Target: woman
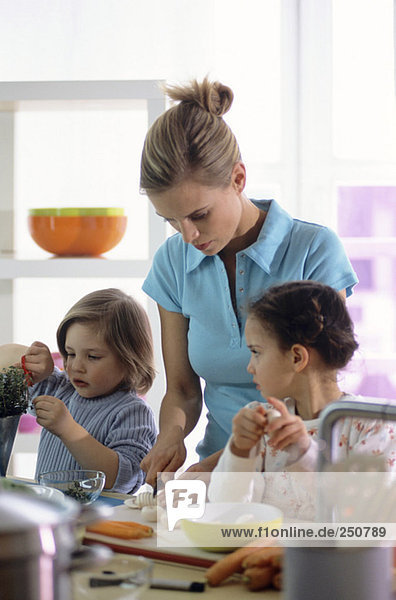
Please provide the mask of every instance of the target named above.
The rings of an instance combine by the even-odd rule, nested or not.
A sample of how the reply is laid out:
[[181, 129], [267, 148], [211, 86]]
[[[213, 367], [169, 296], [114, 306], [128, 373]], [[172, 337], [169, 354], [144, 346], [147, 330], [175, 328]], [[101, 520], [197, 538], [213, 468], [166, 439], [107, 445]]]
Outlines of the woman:
[[186, 454], [184, 439], [195, 427], [202, 408], [201, 377], [205, 382], [204, 397], [208, 410], [208, 423], [204, 438], [197, 447], [201, 460], [198, 469], [211, 472], [231, 432], [232, 417], [246, 404], [261, 397], [245, 371], [250, 357], [243, 336], [246, 317], [245, 309], [250, 299], [274, 284], [289, 280], [312, 279], [326, 283], [348, 296], [357, 280], [338, 237], [325, 227], [292, 219], [275, 201], [252, 201], [245, 196], [246, 172], [236, 139], [222, 117], [232, 105], [233, 92], [219, 82], [212, 83], [205, 79], [201, 84], [195, 81], [186, 86], [165, 88], [169, 97], [178, 102], [157, 119], [146, 136], [141, 163], [141, 189], [147, 194], [157, 213], [171, 224], [178, 233], [167, 240], [158, 250], [143, 288], [158, 304], [161, 322], [162, 348], [168, 386], [160, 411], [160, 432], [156, 445], [142, 462], [149, 484], [154, 482], [158, 471], [175, 471], [183, 464]]

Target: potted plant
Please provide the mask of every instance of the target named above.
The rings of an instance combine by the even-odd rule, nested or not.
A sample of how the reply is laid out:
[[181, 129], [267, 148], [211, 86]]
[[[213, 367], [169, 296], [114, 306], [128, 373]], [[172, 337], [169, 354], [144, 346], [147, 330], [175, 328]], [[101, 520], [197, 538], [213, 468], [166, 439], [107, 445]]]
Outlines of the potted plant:
[[5, 476], [16, 433], [19, 425], [20, 416], [27, 411], [29, 401], [28, 390], [28, 383], [24, 371], [17, 367], [11, 366], [0, 371], [0, 475]]

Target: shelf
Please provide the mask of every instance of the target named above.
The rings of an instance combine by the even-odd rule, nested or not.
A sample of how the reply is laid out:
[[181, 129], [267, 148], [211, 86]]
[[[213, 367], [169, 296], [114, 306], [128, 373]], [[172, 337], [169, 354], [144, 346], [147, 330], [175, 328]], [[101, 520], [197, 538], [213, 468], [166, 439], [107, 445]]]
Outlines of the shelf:
[[[0, 343], [7, 343], [14, 338], [14, 291], [13, 280], [17, 278], [113, 278], [140, 279], [145, 277], [149, 271], [154, 254], [160, 243], [166, 239], [166, 225], [156, 216], [151, 204], [148, 213], [148, 258], [134, 260], [114, 258], [74, 258], [46, 257], [37, 259], [19, 258], [15, 252], [14, 233], [14, 210], [15, 176], [14, 153], [16, 113], [25, 111], [74, 110], [129, 110], [134, 109], [136, 100], [146, 112], [148, 128], [166, 110], [166, 101], [159, 80], [103, 80], [75, 81], [44, 81], [0, 82], [0, 199], [0, 241], [2, 248], [0, 255], [0, 307], [3, 316], [0, 334]], [[161, 358], [158, 352], [160, 335], [155, 303], [148, 300], [148, 311], [151, 318], [156, 351], [156, 362], [160, 365]], [[163, 376], [156, 378], [153, 390], [161, 398], [163, 391]]]
[[91, 277], [104, 278], [118, 277], [123, 278], [142, 278], [146, 276], [149, 270], [151, 262], [148, 260], [126, 260], [99, 258], [90, 258], [55, 258], [31, 260], [27, 259], [0, 258], [0, 279], [28, 278], [37, 277], [77, 278], [82, 277], [87, 278]]
[[157, 80], [143, 80], [137, 81], [115, 80], [89, 81], [46, 81], [24, 82], [2, 82], [0, 86], [0, 102], [14, 102], [35, 100], [91, 100], [96, 99], [100, 100], [109, 99], [141, 99], [146, 100], [159, 99], [164, 106], [164, 97], [159, 85], [161, 82]]

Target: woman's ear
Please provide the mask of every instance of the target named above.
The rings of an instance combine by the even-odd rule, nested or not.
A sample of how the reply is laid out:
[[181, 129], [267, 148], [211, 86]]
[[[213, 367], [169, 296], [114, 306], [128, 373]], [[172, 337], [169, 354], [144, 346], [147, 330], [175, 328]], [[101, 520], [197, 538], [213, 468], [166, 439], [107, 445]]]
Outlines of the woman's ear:
[[300, 372], [308, 365], [310, 357], [308, 349], [304, 346], [300, 344], [294, 344], [290, 350], [291, 354], [292, 365], [295, 372]]
[[234, 166], [232, 172], [231, 179], [231, 183], [238, 193], [242, 193], [245, 187], [246, 183], [246, 169], [244, 163], [238, 161]]

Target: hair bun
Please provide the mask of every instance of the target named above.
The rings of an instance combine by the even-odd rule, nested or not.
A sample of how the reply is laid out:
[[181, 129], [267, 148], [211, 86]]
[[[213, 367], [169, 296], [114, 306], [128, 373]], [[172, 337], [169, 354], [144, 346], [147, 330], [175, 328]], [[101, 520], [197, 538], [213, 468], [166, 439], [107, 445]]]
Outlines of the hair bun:
[[211, 83], [207, 77], [201, 82], [194, 80], [189, 84], [184, 86], [164, 86], [164, 90], [170, 99], [176, 101], [193, 104], [197, 104], [200, 108], [215, 116], [221, 117], [229, 110], [232, 104], [234, 95], [231, 88], [217, 81]]

